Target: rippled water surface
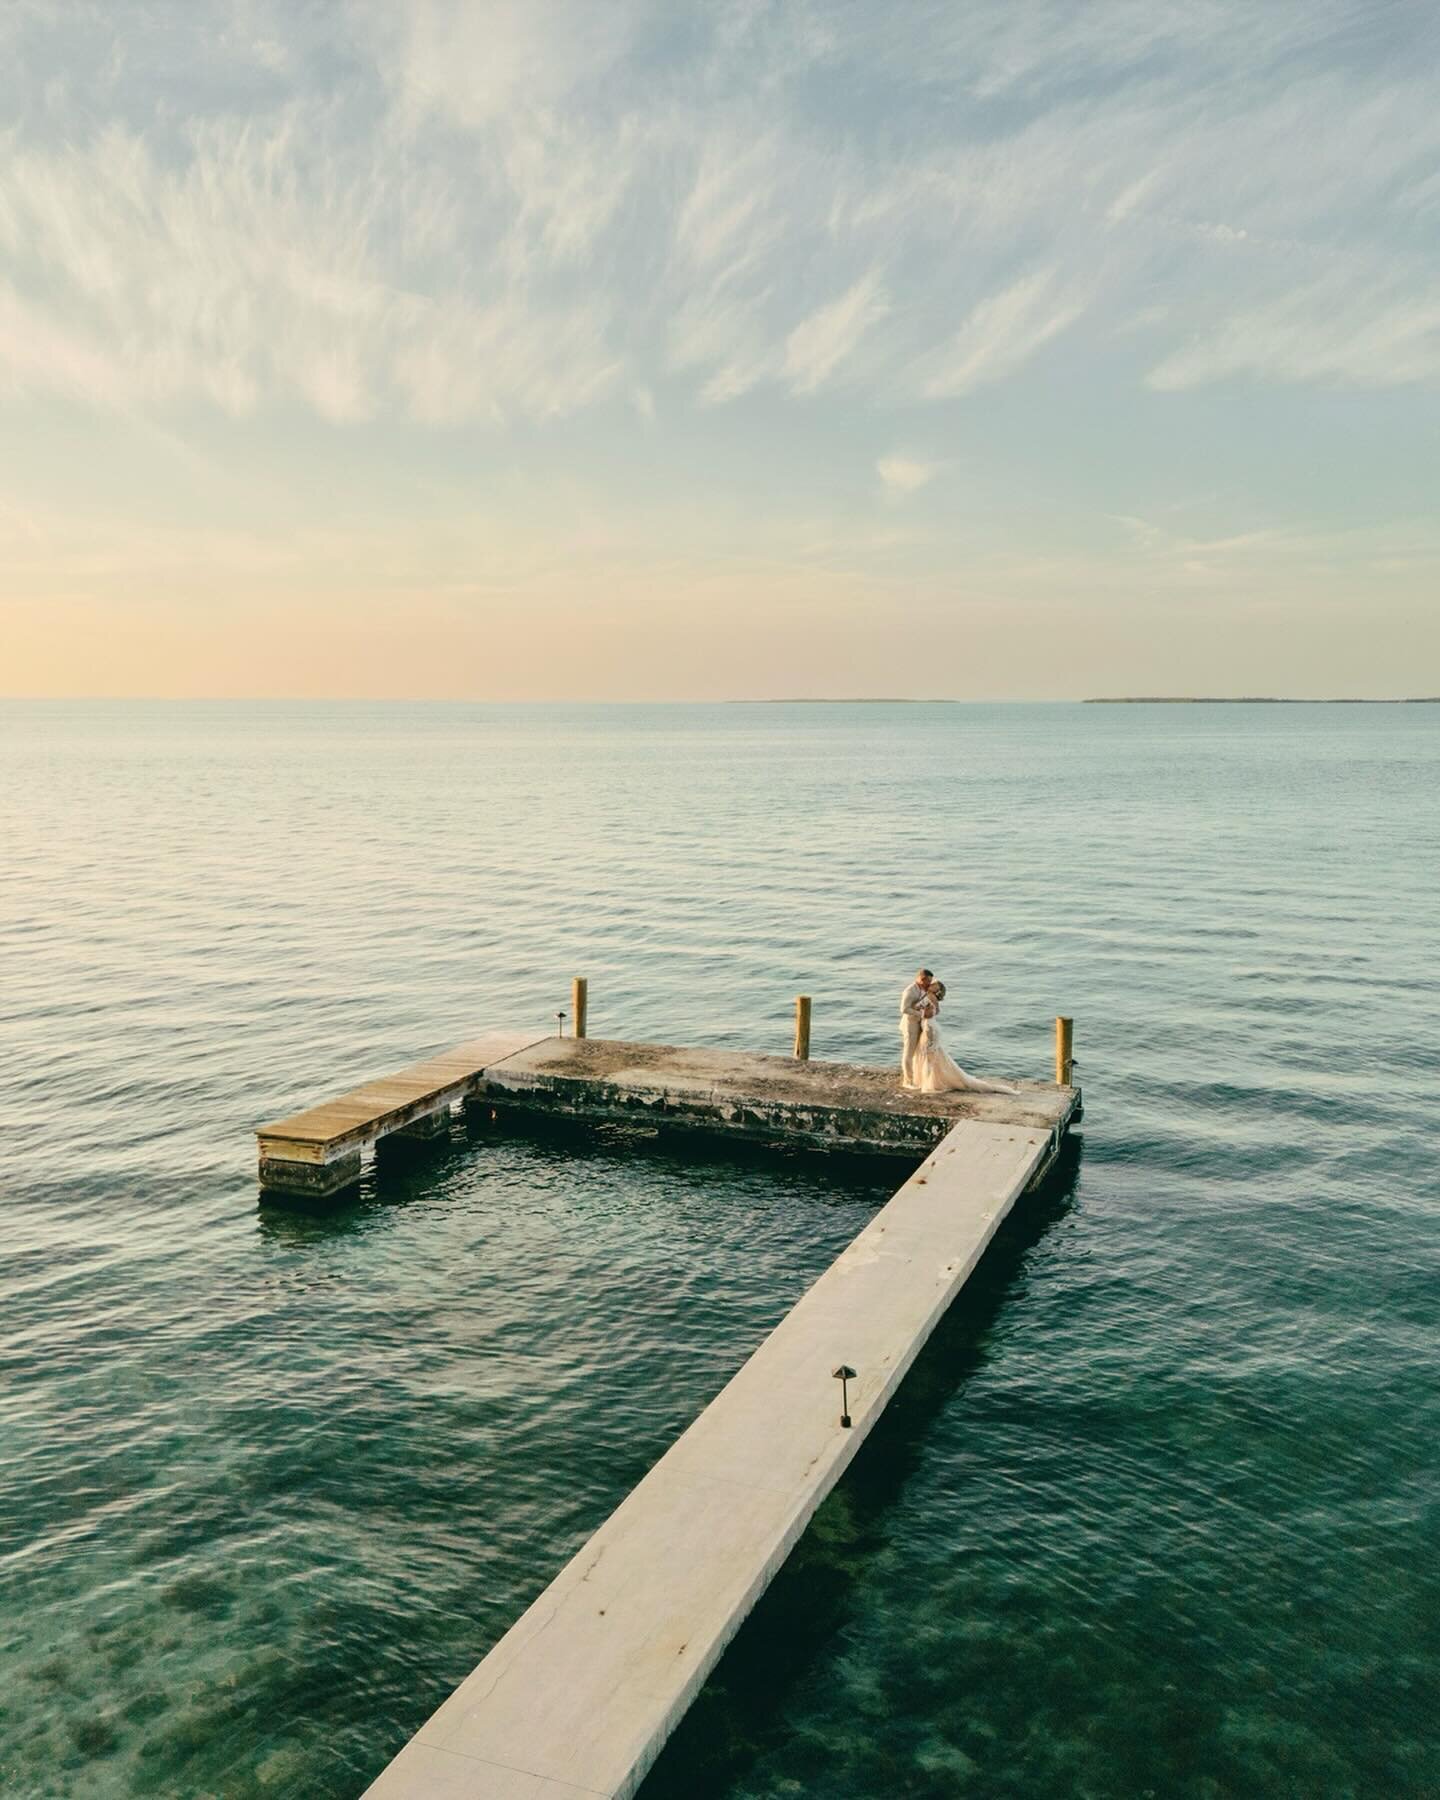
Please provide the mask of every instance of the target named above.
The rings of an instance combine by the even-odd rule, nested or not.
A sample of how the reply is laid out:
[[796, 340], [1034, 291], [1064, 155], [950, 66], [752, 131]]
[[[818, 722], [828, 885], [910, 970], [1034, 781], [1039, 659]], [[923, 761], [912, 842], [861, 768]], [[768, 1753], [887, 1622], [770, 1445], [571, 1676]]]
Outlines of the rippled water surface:
[[9, 706], [0, 707], [0, 911], [5, 1242], [0, 1278], [0, 1789], [7, 1795], [353, 1797], [590, 1532], [894, 1187], [893, 1168], [460, 1123], [436, 1157], [369, 1176], [354, 1202], [312, 1217], [257, 1206], [252, 1126], [490, 1026], [545, 1026], [586, 972], [595, 1034], [784, 1050], [793, 993], [814, 994], [816, 1055], [889, 1061], [896, 989], [921, 958], [951, 981], [948, 1039], [967, 1067], [1041, 1076], [1055, 1012], [1073, 1013], [1088, 1112], [1083, 1150], [1011, 1223], [646, 1784], [645, 1800], [771, 1800], [776, 1797], [1440, 1794], [1440, 1409], [1435, 1380], [1440, 1244], [1436, 1176], [1440, 708]]

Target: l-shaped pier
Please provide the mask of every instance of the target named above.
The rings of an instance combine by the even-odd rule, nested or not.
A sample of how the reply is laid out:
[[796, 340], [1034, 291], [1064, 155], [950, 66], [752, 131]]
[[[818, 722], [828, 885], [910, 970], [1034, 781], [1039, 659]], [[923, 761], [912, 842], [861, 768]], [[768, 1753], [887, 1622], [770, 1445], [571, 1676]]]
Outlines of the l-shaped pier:
[[[357, 1179], [362, 1148], [394, 1134], [429, 1135], [457, 1101], [923, 1158], [917, 1169], [366, 1792], [371, 1800], [629, 1800], [730, 1640], [849, 1463], [1019, 1195], [1042, 1179], [1080, 1113], [1080, 1092], [1070, 1084], [1021, 1083], [1018, 1095], [914, 1095], [899, 1090], [896, 1072], [783, 1058], [521, 1034], [492, 1034], [259, 1131], [262, 1181], [282, 1193], [329, 1194]], [[1069, 1075], [1069, 1021], [1056, 1071]]]
[[901, 1090], [895, 1070], [761, 1054], [496, 1031], [257, 1130], [261, 1187], [270, 1193], [325, 1198], [360, 1180], [363, 1152], [396, 1137], [410, 1142], [439, 1134], [457, 1103], [649, 1126], [678, 1127], [757, 1141], [910, 1157], [924, 1156], [961, 1120], [1025, 1124], [1062, 1136], [1078, 1102], [1078, 1089], [1026, 1080], [1015, 1097], [962, 1093], [928, 1096]]

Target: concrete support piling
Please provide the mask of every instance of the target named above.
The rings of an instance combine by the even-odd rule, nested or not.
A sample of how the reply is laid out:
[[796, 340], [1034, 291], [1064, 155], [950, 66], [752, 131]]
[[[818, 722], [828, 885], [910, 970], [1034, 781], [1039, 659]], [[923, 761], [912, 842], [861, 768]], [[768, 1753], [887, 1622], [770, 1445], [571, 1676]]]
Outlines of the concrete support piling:
[[447, 1105], [398, 1129], [391, 1136], [423, 1142], [443, 1136], [447, 1133], [450, 1122], [450, 1111]]
[[361, 1154], [358, 1148], [333, 1156], [328, 1160], [293, 1153], [296, 1148], [308, 1153], [309, 1146], [275, 1145], [278, 1154], [267, 1154], [263, 1145], [259, 1161], [259, 1177], [262, 1188], [269, 1193], [303, 1199], [327, 1199], [354, 1185], [361, 1178]]
[[389, 1158], [398, 1158], [417, 1153], [447, 1138], [451, 1121], [450, 1109], [447, 1105], [420, 1117], [377, 1138], [375, 1145], [377, 1155]]

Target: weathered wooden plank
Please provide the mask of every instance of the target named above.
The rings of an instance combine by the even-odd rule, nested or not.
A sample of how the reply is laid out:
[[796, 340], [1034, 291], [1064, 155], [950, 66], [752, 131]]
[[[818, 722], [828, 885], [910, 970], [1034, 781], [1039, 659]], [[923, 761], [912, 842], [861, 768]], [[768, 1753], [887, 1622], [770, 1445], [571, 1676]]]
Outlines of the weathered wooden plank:
[[343, 1094], [285, 1118], [257, 1127], [257, 1136], [270, 1142], [325, 1143], [368, 1125], [382, 1126], [387, 1114], [427, 1099], [438, 1100], [450, 1090], [478, 1078], [488, 1065], [540, 1041], [534, 1033], [492, 1033], [389, 1075], [375, 1078]]
[[487, 1067], [538, 1041], [533, 1033], [492, 1033], [391, 1075], [375, 1079], [320, 1105], [263, 1126], [256, 1130], [261, 1184], [269, 1192], [325, 1197], [359, 1178], [361, 1150], [383, 1136], [408, 1129], [426, 1117], [473, 1092]]

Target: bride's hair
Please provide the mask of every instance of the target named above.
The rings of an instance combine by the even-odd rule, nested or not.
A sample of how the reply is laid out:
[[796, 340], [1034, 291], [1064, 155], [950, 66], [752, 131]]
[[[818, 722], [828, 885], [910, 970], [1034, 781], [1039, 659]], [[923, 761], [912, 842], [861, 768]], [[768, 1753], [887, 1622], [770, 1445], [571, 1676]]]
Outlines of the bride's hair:
[[938, 1003], [944, 999], [947, 991], [945, 984], [938, 979], [933, 981], [930, 991], [930, 997]]

